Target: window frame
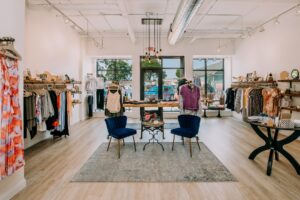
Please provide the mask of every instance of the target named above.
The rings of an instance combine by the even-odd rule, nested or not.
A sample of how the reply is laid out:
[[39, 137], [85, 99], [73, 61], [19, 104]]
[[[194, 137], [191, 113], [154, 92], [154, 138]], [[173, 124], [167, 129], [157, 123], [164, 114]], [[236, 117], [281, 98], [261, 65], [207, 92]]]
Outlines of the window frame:
[[[98, 74], [98, 72], [113, 72], [113, 79], [115, 80], [110, 80], [106, 79], [109, 81], [120, 81], [118, 82], [127, 81], [133, 81], [133, 76], [132, 71], [133, 73], [133, 68], [132, 59], [130, 58], [97, 58], [96, 61], [96, 77], [101, 77]], [[131, 79], [129, 80], [117, 80], [118, 67], [117, 69], [116, 65], [116, 61], [118, 60], [129, 61], [130, 59], [131, 63]], [[108, 69], [103, 70], [99, 70], [98, 67], [100, 68], [99, 64], [98, 63], [99, 60], [112, 60], [114, 63], [113, 69], [111, 70], [106, 70]]]
[[[205, 95], [205, 99], [207, 96], [207, 88], [208, 90], [207, 86], [208, 86], [207, 82], [207, 78], [208, 76], [207, 72], [211, 71], [214, 72], [223, 72], [223, 92], [225, 88], [225, 59], [223, 58], [193, 58], [193, 60], [198, 59], [204, 60], [204, 69], [194, 69], [194, 64], [192, 67], [193, 71], [193, 75], [194, 77], [194, 72], [204, 72], [205, 84], [205, 89], [204, 87]], [[207, 61], [212, 59], [217, 59], [222, 60], [222, 64], [223, 68], [221, 69], [207, 69], [207, 63], [208, 63]]]

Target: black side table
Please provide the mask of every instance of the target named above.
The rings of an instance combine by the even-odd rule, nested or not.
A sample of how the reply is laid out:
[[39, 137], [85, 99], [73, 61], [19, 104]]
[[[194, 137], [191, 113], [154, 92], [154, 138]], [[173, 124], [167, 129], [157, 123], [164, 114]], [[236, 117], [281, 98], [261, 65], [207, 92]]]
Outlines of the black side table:
[[145, 150], [146, 146], [152, 142], [154, 145], [154, 141], [155, 142], [161, 146], [163, 151], [164, 151], [164, 147], [163, 146], [156, 137], [159, 133], [163, 133], [163, 131], [161, 130], [164, 126], [164, 122], [159, 121], [158, 123], [148, 122], [142, 122], [143, 127], [144, 127], [142, 131], [146, 131], [152, 136], [149, 140], [149, 142], [144, 145], [143, 150]]
[[[279, 153], [281, 153], [292, 165], [295, 169], [298, 175], [300, 175], [300, 166], [296, 159], [289, 153], [284, 149], [284, 146], [292, 142], [297, 139], [300, 135], [300, 128], [288, 128], [274, 127], [270, 127], [260, 123], [255, 122], [249, 122], [251, 126], [255, 132], [259, 137], [265, 141], [265, 145], [262, 146], [256, 149], [249, 155], [249, 159], [254, 160], [257, 155], [264, 151], [269, 150], [270, 150], [270, 152], [267, 167], [267, 175], [270, 176], [272, 171], [273, 157], [274, 152], [276, 161], [279, 161]], [[278, 141], [278, 135], [280, 130], [294, 131], [293, 132], [293, 133], [284, 139]], [[267, 130], [267, 136], [262, 132], [260, 128], [266, 128]], [[272, 129], [275, 133], [273, 138], [272, 136]]]

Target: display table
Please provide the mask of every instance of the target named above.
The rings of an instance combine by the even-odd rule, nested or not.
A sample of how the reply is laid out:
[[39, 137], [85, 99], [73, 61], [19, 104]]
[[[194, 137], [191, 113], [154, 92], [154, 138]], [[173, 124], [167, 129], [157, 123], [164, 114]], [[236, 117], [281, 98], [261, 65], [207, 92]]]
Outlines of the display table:
[[[131, 102], [125, 102], [123, 105], [123, 107], [140, 108], [140, 118], [141, 122], [145, 121], [143, 120], [145, 113], [145, 108], [158, 108], [158, 111], [157, 111], [159, 115], [160, 121], [164, 122], [163, 113], [163, 108], [166, 107], [179, 107], [179, 102], [177, 101], [172, 101], [166, 102], [168, 101], [163, 101], [155, 103], [139, 101], [135, 101]], [[141, 135], [140, 139], [144, 138], [143, 137], [143, 132], [144, 126], [142, 123], [141, 128]], [[165, 139], [164, 134], [164, 128], [162, 124], [163, 139]]]
[[221, 111], [224, 110], [225, 110], [225, 106], [223, 105], [217, 105], [215, 106], [205, 106], [202, 108], [204, 112], [203, 117], [206, 118], [207, 118], [206, 111], [209, 110], [213, 110], [218, 111], [218, 113], [217, 117], [221, 118]]
[[[281, 153], [292, 165], [295, 169], [298, 175], [300, 175], [300, 166], [296, 159], [284, 149], [284, 146], [292, 142], [297, 139], [300, 135], [300, 128], [288, 128], [274, 127], [270, 127], [258, 122], [249, 122], [251, 126], [255, 132], [259, 137], [265, 141], [265, 145], [262, 146], [256, 149], [249, 155], [249, 159], [254, 160], [256, 156], [264, 151], [269, 150], [270, 150], [270, 152], [267, 167], [267, 175], [270, 176], [272, 171], [273, 157], [274, 152], [275, 154], [275, 158], [278, 162], [279, 158], [279, 154], [277, 153]], [[281, 130], [291, 131], [293, 132], [289, 136], [284, 139], [278, 141], [278, 137], [279, 131], [283, 131]], [[267, 132], [267, 136], [263, 131], [262, 132], [260, 128], [266, 128]], [[274, 131], [275, 132], [274, 137], [272, 137], [272, 131]]]
[[164, 126], [164, 122], [160, 121], [156, 122], [158, 123], [150, 122], [142, 122], [142, 126], [145, 128], [141, 131], [146, 131], [152, 136], [149, 140], [149, 142], [144, 145], [143, 150], [145, 150], [146, 146], [152, 142], [150, 141], [152, 141], [154, 145], [154, 141], [155, 142], [161, 146], [163, 151], [164, 151], [164, 147], [163, 146], [155, 136], [159, 134], [164, 132], [162, 130]]
[[156, 107], [160, 108], [167, 107], [179, 107], [179, 102], [175, 101], [170, 101], [172, 102], [161, 102], [155, 103], [139, 102], [125, 102], [123, 105], [123, 107], [134, 107], [132, 108], [136, 107], [139, 108], [152, 107]]

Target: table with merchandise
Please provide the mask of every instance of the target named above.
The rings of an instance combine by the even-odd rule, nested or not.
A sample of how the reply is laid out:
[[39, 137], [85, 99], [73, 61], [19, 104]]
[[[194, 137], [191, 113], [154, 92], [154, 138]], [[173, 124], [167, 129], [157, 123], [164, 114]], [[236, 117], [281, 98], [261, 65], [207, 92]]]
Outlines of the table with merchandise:
[[[248, 121], [255, 132], [265, 143], [266, 144], [256, 149], [250, 154], [248, 158], [252, 160], [254, 160], [257, 155], [267, 150], [269, 150], [270, 151], [267, 165], [267, 175], [270, 176], [272, 171], [272, 167], [274, 154], [275, 154], [275, 160], [279, 162], [279, 153], [283, 155], [292, 165], [296, 171], [299, 176], [300, 174], [300, 166], [298, 162], [288, 151], [284, 149], [284, 146], [294, 141], [299, 137], [300, 137], [300, 128], [287, 128], [279, 127], [275, 125], [273, 126], [269, 126], [263, 123], [256, 121], [254, 122]], [[283, 139], [279, 140], [278, 135], [280, 131], [286, 131], [293, 132]], [[267, 134], [263, 133], [266, 131], [262, 131], [262, 128], [266, 130]]]

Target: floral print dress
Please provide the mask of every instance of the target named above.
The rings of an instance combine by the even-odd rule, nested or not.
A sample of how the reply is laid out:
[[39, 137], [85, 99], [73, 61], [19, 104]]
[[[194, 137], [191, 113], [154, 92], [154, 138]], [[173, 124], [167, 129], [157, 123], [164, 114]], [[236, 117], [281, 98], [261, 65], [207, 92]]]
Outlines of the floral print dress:
[[0, 132], [0, 180], [7, 176], [12, 175], [13, 173], [24, 165], [24, 153], [22, 125], [22, 117], [20, 105], [19, 100], [19, 80], [18, 61], [6, 58], [0, 54], [0, 80], [1, 84], [0, 93], [0, 109], [1, 113]]

